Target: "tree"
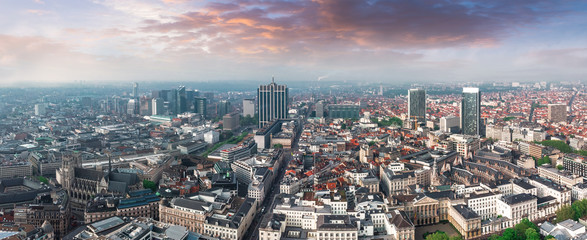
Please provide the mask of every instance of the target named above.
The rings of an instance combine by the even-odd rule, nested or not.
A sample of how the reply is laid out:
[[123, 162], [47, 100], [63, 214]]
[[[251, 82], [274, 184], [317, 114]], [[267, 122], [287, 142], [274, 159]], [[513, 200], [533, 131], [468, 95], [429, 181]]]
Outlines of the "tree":
[[275, 144], [274, 147], [275, 149], [279, 149], [283, 148], [283, 145], [278, 143], [279, 144]]
[[152, 181], [150, 181], [146, 179], [144, 179], [143, 182], [143, 187], [146, 189], [150, 189], [154, 192], [155, 192], [157, 187], [155, 183]]
[[564, 166], [562, 165], [557, 165], [557, 169], [560, 170], [564, 170]]
[[577, 220], [582, 217], [587, 216], [587, 199], [583, 199], [583, 200], [573, 202], [571, 206], [575, 213], [574, 220]]
[[534, 229], [532, 228], [528, 228], [525, 232], [526, 240], [540, 240], [540, 236], [538, 232]]
[[557, 222], [561, 222], [568, 219], [572, 219], [574, 218], [576, 214], [574, 210], [570, 205], [567, 205], [560, 208], [560, 209], [556, 211]]
[[38, 180], [43, 183], [48, 184], [48, 179], [42, 176], [40, 176], [39, 175]]
[[509, 228], [505, 230], [502, 235], [499, 239], [502, 240], [516, 240], [516, 232], [513, 228]]
[[449, 238], [447, 234], [445, 232], [437, 231], [437, 232], [427, 235], [425, 239], [428, 240], [449, 240]]

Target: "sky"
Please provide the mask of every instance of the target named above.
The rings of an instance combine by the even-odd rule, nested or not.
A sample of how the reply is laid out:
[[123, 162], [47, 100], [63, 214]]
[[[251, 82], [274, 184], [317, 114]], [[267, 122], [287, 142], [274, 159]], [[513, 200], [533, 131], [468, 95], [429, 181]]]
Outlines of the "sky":
[[384, 83], [428, 82], [529, 81], [587, 81], [587, 1], [489, 0], [472, 1], [412, 0], [407, 1], [381, 0], [244, 0], [236, 1], [200, 0], [0, 0], [0, 87], [51, 84], [67, 84], [82, 80], [91, 83], [115, 83], [137, 81], [207, 82], [212, 81], [269, 81], [273, 75], [277, 82], [304, 81], [348, 81]]

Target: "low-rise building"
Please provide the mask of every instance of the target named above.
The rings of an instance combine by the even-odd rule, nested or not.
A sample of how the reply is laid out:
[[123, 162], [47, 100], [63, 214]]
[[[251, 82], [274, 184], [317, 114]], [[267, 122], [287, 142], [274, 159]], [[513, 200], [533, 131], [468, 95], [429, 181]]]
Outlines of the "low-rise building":
[[481, 217], [471, 209], [464, 205], [451, 205], [449, 212], [449, 222], [451, 222], [459, 232], [464, 239], [470, 239], [475, 238], [480, 236], [482, 232], [481, 225]]

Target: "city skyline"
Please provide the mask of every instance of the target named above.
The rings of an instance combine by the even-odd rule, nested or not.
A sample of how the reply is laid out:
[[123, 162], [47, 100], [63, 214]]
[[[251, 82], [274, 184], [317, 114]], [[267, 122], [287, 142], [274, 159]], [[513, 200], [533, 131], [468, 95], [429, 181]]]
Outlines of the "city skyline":
[[0, 77], [3, 87], [66, 84], [82, 80], [88, 83], [103, 83], [161, 81], [203, 82], [210, 81], [258, 81], [274, 74], [283, 82], [333, 80], [389, 83], [455, 81], [584, 81], [587, 47], [587, 33], [581, 26], [587, 19], [585, 2], [526, 1], [522, 2], [443, 2], [432, 4], [410, 1], [363, 1], [335, 2], [330, 0], [316, 1], [170, 1], [94, 1], [54, 2], [37, 0], [33, 1], [3, 1], [0, 30]]

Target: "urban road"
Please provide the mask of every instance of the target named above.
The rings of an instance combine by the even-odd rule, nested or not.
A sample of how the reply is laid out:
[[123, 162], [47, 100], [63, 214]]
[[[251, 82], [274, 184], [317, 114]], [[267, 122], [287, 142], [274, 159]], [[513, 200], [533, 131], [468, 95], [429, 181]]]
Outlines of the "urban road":
[[274, 209], [275, 205], [275, 199], [280, 191], [279, 186], [284, 176], [284, 170], [286, 166], [288, 166], [289, 162], [292, 158], [293, 151], [298, 148], [298, 143], [303, 127], [303, 122], [306, 120], [308, 113], [306, 113], [306, 116], [298, 122], [299, 124], [298, 130], [294, 139], [291, 149], [284, 149], [283, 155], [284, 153], [283, 161], [278, 171], [278, 175], [271, 186], [271, 189], [268, 196], [265, 197], [262, 204], [258, 207], [258, 211], [243, 238], [247, 240], [257, 240], [259, 232], [260, 224], [263, 218], [266, 214]]

